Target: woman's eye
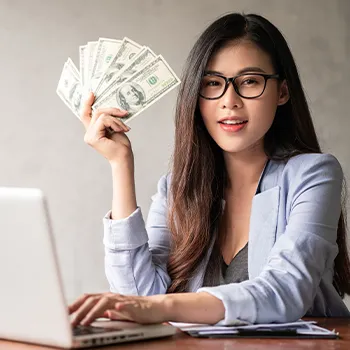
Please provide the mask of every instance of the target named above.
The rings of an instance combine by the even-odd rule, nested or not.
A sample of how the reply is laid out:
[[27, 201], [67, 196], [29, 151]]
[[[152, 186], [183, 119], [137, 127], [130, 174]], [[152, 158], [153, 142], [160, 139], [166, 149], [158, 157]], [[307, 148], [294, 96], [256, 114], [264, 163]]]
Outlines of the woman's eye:
[[248, 85], [252, 84], [257, 83], [257, 81], [253, 79], [247, 79], [243, 81], [242, 84]]
[[207, 86], [220, 86], [220, 82], [214, 81], [208, 81], [207, 84]]

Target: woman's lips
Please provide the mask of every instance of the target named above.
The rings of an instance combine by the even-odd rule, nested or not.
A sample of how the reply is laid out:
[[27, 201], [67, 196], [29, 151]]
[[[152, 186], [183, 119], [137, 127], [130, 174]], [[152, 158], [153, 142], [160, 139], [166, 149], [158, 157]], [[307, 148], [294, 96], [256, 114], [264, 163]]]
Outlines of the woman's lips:
[[225, 131], [230, 132], [237, 132], [241, 130], [247, 125], [248, 121], [247, 121], [240, 124], [229, 124], [219, 123], [221, 128]]

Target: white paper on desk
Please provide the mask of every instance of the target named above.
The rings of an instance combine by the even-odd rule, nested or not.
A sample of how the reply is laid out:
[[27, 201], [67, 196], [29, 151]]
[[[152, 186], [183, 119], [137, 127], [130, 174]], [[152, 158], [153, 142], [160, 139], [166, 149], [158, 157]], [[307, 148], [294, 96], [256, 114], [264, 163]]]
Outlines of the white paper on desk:
[[207, 324], [195, 323], [189, 323], [169, 322], [172, 326], [179, 328], [184, 332], [191, 331], [198, 331], [225, 330], [241, 328], [247, 329], [270, 328], [283, 328], [296, 326], [300, 326], [303, 324], [315, 324], [317, 321], [304, 321], [300, 320], [295, 322], [281, 323], [275, 323], [255, 324], [251, 324], [247, 322], [236, 320], [237, 321], [228, 326], [215, 326]]
[[180, 329], [190, 327], [201, 327], [212, 326], [208, 324], [191, 323], [174, 322], [168, 322], [175, 327]]
[[222, 331], [223, 333], [232, 330], [244, 329], [248, 329], [252, 330], [264, 328], [272, 329], [285, 328], [296, 328], [300, 327], [304, 325], [311, 325], [316, 323], [316, 321], [304, 321], [300, 320], [295, 322], [283, 323], [261, 324], [249, 324], [245, 322], [237, 320], [236, 325], [224, 326], [216, 326], [205, 324], [176, 323], [170, 323], [174, 326], [180, 329], [185, 332], [217, 332]]
[[296, 330], [297, 333], [301, 335], [320, 336], [331, 335], [335, 335], [336, 333], [316, 325], [317, 321], [308, 321], [298, 320], [300, 321], [286, 323], [260, 324], [250, 324], [231, 326], [217, 326], [198, 324], [172, 324], [176, 327], [180, 328], [182, 331], [187, 332], [191, 335], [196, 336], [201, 335], [205, 336], [216, 335], [229, 335], [238, 334], [240, 329], [247, 330], [274, 330], [283, 329]]
[[209, 324], [191, 323], [170, 322], [169, 323], [175, 327], [180, 329], [184, 331], [187, 331], [187, 329], [202, 329], [206, 328], [211, 329], [218, 329], [222, 328], [223, 329], [227, 329], [228, 327], [237, 326], [243, 326], [250, 325], [250, 323], [244, 321], [238, 320], [234, 320], [231, 324], [230, 326], [214, 326]]
[[284, 323], [280, 323], [262, 324], [255, 324], [243, 326], [234, 327], [232, 328], [237, 328], [248, 329], [252, 330], [264, 328], [271, 329], [288, 328], [292, 329], [294, 328], [298, 328], [302, 326], [315, 324], [318, 322], [314, 321], [307, 321], [299, 320], [295, 322]]

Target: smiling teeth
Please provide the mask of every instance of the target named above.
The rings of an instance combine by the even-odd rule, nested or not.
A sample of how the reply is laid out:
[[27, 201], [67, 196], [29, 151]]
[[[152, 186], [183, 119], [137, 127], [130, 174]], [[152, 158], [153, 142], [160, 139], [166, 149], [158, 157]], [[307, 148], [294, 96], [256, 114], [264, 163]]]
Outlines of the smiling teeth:
[[238, 124], [242, 124], [246, 121], [239, 121], [229, 120], [225, 120], [227, 121], [222, 121], [223, 124], [232, 124], [230, 125]]

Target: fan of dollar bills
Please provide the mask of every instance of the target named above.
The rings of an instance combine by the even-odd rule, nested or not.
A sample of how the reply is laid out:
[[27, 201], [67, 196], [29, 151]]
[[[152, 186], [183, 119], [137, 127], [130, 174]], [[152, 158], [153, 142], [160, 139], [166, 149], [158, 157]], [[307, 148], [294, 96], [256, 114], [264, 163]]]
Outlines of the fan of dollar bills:
[[174, 88], [180, 84], [180, 80], [161, 55], [157, 55], [148, 47], [142, 46], [126, 37], [122, 40], [117, 40], [105, 38], [89, 42], [85, 45], [79, 47], [79, 58], [80, 64], [79, 71], [70, 58], [65, 62], [56, 92], [63, 101], [79, 119], [84, 97], [91, 91], [95, 94], [95, 101], [92, 108], [114, 107], [128, 111], [130, 113], [122, 120], [126, 123], [139, 114]]

